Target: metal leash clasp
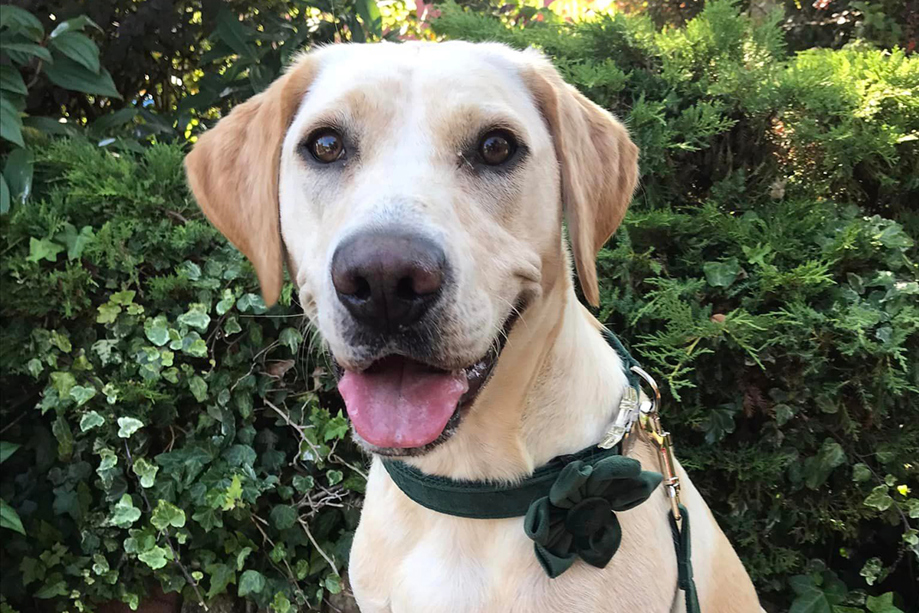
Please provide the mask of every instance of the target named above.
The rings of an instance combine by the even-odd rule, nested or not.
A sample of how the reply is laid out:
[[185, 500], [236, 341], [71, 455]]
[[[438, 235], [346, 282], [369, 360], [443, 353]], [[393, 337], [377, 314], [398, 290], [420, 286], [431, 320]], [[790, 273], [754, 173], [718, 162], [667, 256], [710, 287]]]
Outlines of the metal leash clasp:
[[663, 429], [660, 418], [661, 397], [659, 388], [653, 378], [645, 371], [637, 366], [632, 366], [631, 371], [640, 377], [652, 391], [652, 396], [645, 401], [640, 403], [639, 409], [641, 425], [657, 448], [665, 487], [670, 501], [673, 518], [677, 521], [681, 520], [680, 505], [680, 480], [676, 473], [671, 434]]

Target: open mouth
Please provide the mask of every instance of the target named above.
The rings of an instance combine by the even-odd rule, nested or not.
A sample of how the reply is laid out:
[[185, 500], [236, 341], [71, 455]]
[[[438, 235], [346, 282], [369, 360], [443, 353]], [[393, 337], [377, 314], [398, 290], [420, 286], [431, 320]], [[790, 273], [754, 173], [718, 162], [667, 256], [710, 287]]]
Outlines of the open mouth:
[[467, 367], [455, 370], [446, 370], [402, 355], [389, 355], [376, 360], [365, 370], [358, 372], [347, 370], [341, 371], [338, 388], [345, 402], [351, 422], [358, 436], [376, 453], [383, 455], [417, 455], [426, 452], [448, 439], [455, 431], [467, 409], [471, 406], [490, 377], [519, 311], [515, 310], [506, 323], [503, 331], [486, 355]]

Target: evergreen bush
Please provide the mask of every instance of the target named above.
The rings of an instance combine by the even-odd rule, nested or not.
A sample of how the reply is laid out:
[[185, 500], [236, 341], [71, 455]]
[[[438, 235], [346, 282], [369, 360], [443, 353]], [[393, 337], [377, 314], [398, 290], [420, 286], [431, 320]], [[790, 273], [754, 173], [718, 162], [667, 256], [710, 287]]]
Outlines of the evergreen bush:
[[[621, 230], [600, 255], [601, 317], [665, 387], [664, 415], [682, 461], [752, 574], [768, 611], [917, 612], [919, 405], [919, 219], [919, 60], [862, 46], [787, 55], [776, 19], [756, 26], [728, 3], [712, 2], [684, 28], [659, 31], [643, 16], [606, 17], [574, 24], [557, 21], [548, 10], [525, 27], [448, 5], [433, 27], [442, 36], [541, 47], [571, 83], [625, 120], [642, 150], [642, 184]], [[62, 610], [84, 610], [112, 598], [136, 605], [154, 584], [194, 601], [229, 592], [279, 612], [319, 603], [339, 590], [363, 487], [364, 461], [348, 440], [348, 428], [318, 341], [302, 319], [288, 284], [279, 305], [266, 311], [250, 267], [202, 218], [184, 185], [179, 144], [115, 153], [80, 140], [52, 141], [31, 137], [36, 159], [32, 201], [0, 219], [0, 313], [2, 557], [17, 564], [0, 578], [3, 609], [25, 611], [44, 603]]]

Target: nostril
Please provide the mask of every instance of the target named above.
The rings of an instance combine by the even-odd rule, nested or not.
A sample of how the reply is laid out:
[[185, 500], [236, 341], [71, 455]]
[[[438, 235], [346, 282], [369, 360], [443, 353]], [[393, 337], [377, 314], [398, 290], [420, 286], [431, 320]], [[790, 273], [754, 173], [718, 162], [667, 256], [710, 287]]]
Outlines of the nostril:
[[370, 298], [372, 293], [370, 284], [368, 280], [361, 276], [357, 276], [352, 279], [354, 291], [350, 292], [351, 296], [359, 300], [366, 300]]
[[402, 300], [409, 301], [418, 298], [418, 292], [415, 291], [414, 285], [414, 281], [410, 276], [406, 276], [399, 279], [396, 285], [395, 292], [397, 298]]

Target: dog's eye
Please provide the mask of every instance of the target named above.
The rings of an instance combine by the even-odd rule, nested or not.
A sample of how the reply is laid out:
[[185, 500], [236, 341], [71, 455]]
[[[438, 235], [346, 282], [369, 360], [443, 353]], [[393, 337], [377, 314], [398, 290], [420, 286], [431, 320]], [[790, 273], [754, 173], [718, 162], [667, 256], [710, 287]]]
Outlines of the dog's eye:
[[479, 145], [479, 153], [483, 161], [488, 165], [495, 166], [502, 164], [509, 160], [513, 155], [517, 148], [517, 143], [515, 138], [510, 132], [503, 130], [494, 130], [484, 135]]
[[330, 128], [323, 128], [312, 133], [307, 140], [305, 144], [307, 149], [312, 157], [318, 162], [326, 164], [334, 162], [342, 157], [345, 152], [343, 138], [338, 132]]

